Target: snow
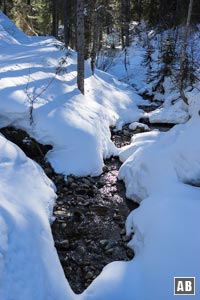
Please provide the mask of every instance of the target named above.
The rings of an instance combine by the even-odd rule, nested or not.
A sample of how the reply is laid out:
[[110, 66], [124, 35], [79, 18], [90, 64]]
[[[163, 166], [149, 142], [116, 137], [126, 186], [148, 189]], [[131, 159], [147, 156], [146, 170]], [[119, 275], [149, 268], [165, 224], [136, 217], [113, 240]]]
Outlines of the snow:
[[[149, 31], [143, 25], [139, 25], [144, 27], [138, 27], [138, 30], [141, 30], [141, 39], [139, 39], [137, 35], [133, 36], [133, 41], [130, 47], [125, 50], [127, 51], [121, 51], [117, 56], [113, 57], [113, 61], [108, 70], [109, 74], [116, 76], [122, 81], [128, 83], [140, 94], [151, 96], [155, 102], [159, 101], [163, 103], [159, 108], [152, 112], [145, 114], [150, 123], [158, 123], [181, 124], [189, 120], [189, 115], [187, 105], [184, 104], [180, 96], [177, 85], [174, 81], [175, 74], [170, 77], [165, 76], [164, 81], [162, 83], [163, 91], [159, 91], [159, 88], [155, 88], [159, 80], [159, 76], [162, 64], [160, 61], [160, 55], [158, 49], [160, 46], [159, 41], [165, 38], [157, 34], [153, 30]], [[146, 61], [146, 57], [148, 49], [148, 45], [152, 47], [151, 62], [148, 68], [148, 64]], [[149, 105], [151, 104], [147, 99], [145, 105]], [[125, 69], [125, 56], [126, 57], [127, 64]], [[167, 36], [167, 32], [163, 34]]]
[[129, 129], [133, 130], [137, 130], [135, 129], [140, 128], [146, 131], [150, 130], [148, 125], [142, 123], [136, 122], [134, 122], [129, 125]]
[[[128, 245], [135, 251], [135, 258], [128, 262], [114, 262], [106, 266], [101, 273], [81, 295], [74, 295], [65, 277], [55, 249], [50, 227], [54, 202], [56, 197], [54, 184], [48, 179], [40, 167], [26, 156], [19, 148], [0, 135], [0, 271], [0, 299], [5, 300], [65, 300], [134, 300], [169, 300], [173, 298], [173, 276], [196, 277], [196, 287], [200, 284], [199, 266], [200, 240], [199, 232], [200, 224], [199, 212], [200, 208], [200, 142], [199, 138], [200, 118], [199, 89], [188, 90], [189, 108], [180, 100], [168, 79], [165, 83], [165, 96], [155, 95], [165, 103], [154, 112], [144, 114], [136, 105], [150, 102], [142, 100], [132, 88], [116, 79], [115, 74], [122, 80], [126, 77], [138, 92], [150, 92], [153, 82], [146, 86], [146, 71], [143, 65], [144, 50], [138, 42], [130, 49], [128, 73], [122, 67], [124, 56], [119, 57], [110, 70], [111, 75], [96, 70], [95, 76], [91, 76], [90, 68], [86, 61], [85, 96], [81, 95], [76, 86], [76, 53], [70, 50], [67, 57], [67, 62], [62, 67], [62, 73], [66, 68], [67, 73], [55, 75], [55, 71], [66, 52], [57, 48], [61, 46], [54, 38], [28, 37], [15, 27], [9, 19], [0, 12], [0, 127], [12, 125], [26, 130], [41, 143], [53, 145], [53, 149], [47, 153], [47, 158], [57, 172], [67, 175], [71, 173], [78, 175], [100, 175], [103, 165], [103, 159], [113, 155], [118, 155], [123, 164], [119, 172], [119, 178], [125, 181], [127, 196], [141, 205], [129, 215], [126, 224], [127, 234], [135, 233]], [[126, 123], [131, 123], [131, 129], [136, 128], [141, 123], [134, 123], [144, 116], [157, 123], [165, 122], [178, 124], [168, 132], [151, 131], [134, 135], [130, 145], [117, 149], [111, 141], [109, 126], [116, 125], [118, 130]], [[29, 116], [30, 102], [34, 97], [33, 124], [30, 124]], [[200, 291], [197, 287], [194, 299], [199, 299]]]
[[[133, 260], [129, 262], [116, 262], [109, 264], [83, 294], [83, 300], [115, 299], [119, 300], [124, 299], [151, 300], [160, 299], [169, 300], [173, 298], [173, 283], [174, 277], [196, 277], [196, 286], [200, 281], [199, 269], [200, 261], [199, 257], [200, 245], [199, 229], [200, 223], [199, 215], [200, 205], [200, 189], [193, 184], [200, 185], [200, 142], [198, 136], [200, 121], [198, 113], [200, 108], [198, 96], [194, 93], [193, 98], [190, 94], [190, 109], [191, 119], [185, 124], [178, 125], [166, 133], [160, 133], [156, 131], [135, 135], [130, 146], [125, 147], [120, 151], [125, 161], [120, 170], [119, 177], [125, 181], [128, 197], [141, 203], [139, 208], [133, 211], [129, 216], [126, 222], [127, 234], [135, 233], [128, 245], [136, 252]], [[199, 299], [200, 292], [197, 287], [194, 299]], [[127, 147], [129, 147], [129, 154], [127, 154]]]
[[72, 295], [72, 291], [66, 282], [65, 277], [56, 253], [49, 223], [52, 219], [52, 211], [56, 195], [54, 185], [47, 177], [39, 165], [27, 158], [23, 152], [16, 146], [0, 135], [0, 172], [1, 176], [0, 187], [0, 196], [1, 200], [0, 209], [0, 222], [1, 226], [0, 235], [0, 298], [5, 300], [12, 299], [23, 300], [27, 299], [31, 300], [50, 299], [66, 299]]
[[[137, 108], [137, 104], [144, 102], [128, 85], [119, 83], [116, 78], [97, 70], [95, 76], [91, 75], [89, 63], [86, 63], [85, 97], [76, 88], [76, 53], [71, 50], [67, 55], [65, 64], [61, 65], [62, 57], [66, 57], [66, 52], [58, 49], [61, 45], [54, 38], [31, 38], [20, 32], [2, 13], [0, 16], [2, 37], [8, 36], [16, 42], [8, 40], [4, 45], [4, 39], [1, 40], [3, 50], [0, 59], [1, 72], [0, 77], [0, 127], [12, 125], [26, 130], [41, 143], [53, 145], [53, 149], [47, 154], [47, 158], [56, 172], [66, 175], [73, 174], [81, 176], [86, 175], [98, 175], [102, 172], [103, 160], [117, 153], [117, 149], [111, 141], [109, 127], [116, 124], [119, 129], [127, 122], [137, 121], [144, 113]], [[29, 111], [33, 100], [33, 116], [34, 124], [30, 127], [29, 116]], [[56, 75], [54, 74], [59, 67], [63, 72]]]
[[[188, 106], [181, 100], [179, 96], [176, 92], [174, 94], [174, 86], [173, 82], [171, 82], [170, 78], [166, 78], [163, 84], [163, 85], [165, 89], [165, 100], [162, 106], [157, 109], [154, 111], [147, 114], [146, 115], [149, 119], [150, 123], [162, 123], [177, 124], [181, 124], [187, 122], [189, 118]], [[158, 98], [157, 95], [154, 97]]]
[[177, 102], [173, 105], [168, 106], [170, 107], [166, 107], [167, 105], [166, 106], [167, 101], [165, 101], [165, 104], [161, 107], [150, 113], [146, 114], [146, 116], [148, 116], [150, 123], [161, 123], [176, 124], [180, 124], [184, 123], [189, 120], [189, 115], [187, 109], [186, 104], [184, 104], [182, 100]]
[[[151, 194], [155, 190], [157, 191], [160, 187], [163, 192], [164, 185], [168, 188], [169, 184], [166, 184], [166, 180], [173, 183], [177, 181], [177, 178], [184, 182], [188, 182], [192, 183], [195, 180], [199, 180], [198, 168], [200, 164], [200, 160], [198, 158], [198, 152], [200, 145], [199, 141], [194, 136], [198, 136], [199, 116], [192, 116], [192, 118], [185, 124], [176, 126], [167, 133], [158, 133], [154, 131], [153, 132], [136, 135], [132, 140], [132, 144], [121, 150], [120, 155], [127, 159], [125, 163], [121, 168], [119, 175], [120, 178], [125, 180], [126, 184], [126, 189], [128, 197], [134, 199], [134, 195], [139, 199], [143, 199]], [[164, 171], [166, 179], [164, 181], [162, 177], [162, 182], [160, 182], [159, 178]], [[138, 178], [134, 182], [130, 181], [131, 177]], [[129, 149], [129, 157], [126, 156], [127, 149]], [[139, 141], [140, 151], [137, 146]], [[146, 143], [150, 141], [152, 143]]]
[[131, 144], [129, 145], [123, 146], [125, 147], [120, 148], [119, 153], [119, 157], [122, 162], [125, 162], [129, 157], [132, 153], [140, 149], [141, 147], [142, 149], [144, 145], [146, 146], [156, 141], [161, 135], [161, 133], [157, 130], [153, 130], [153, 131], [145, 133], [139, 133], [134, 135], [131, 139]]

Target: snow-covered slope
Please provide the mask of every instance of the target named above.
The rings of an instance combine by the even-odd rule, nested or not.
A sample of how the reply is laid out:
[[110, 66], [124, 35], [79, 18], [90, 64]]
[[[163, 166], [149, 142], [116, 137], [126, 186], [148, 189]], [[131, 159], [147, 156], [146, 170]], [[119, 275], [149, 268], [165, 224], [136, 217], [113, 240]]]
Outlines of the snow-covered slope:
[[[129, 87], [118, 82], [113, 76], [97, 71], [95, 76], [91, 76], [89, 64], [86, 62], [85, 96], [82, 96], [76, 86], [76, 53], [70, 51], [66, 64], [61, 66], [61, 59], [65, 56], [66, 52], [57, 48], [61, 46], [54, 38], [31, 38], [20, 32], [9, 19], [1, 13], [0, 18], [1, 49], [0, 62], [0, 126], [13, 125], [24, 128], [33, 136], [41, 142], [53, 145], [53, 150], [46, 155], [56, 171], [67, 175], [71, 173], [78, 175], [96, 175], [101, 173], [103, 165], [103, 159], [118, 152], [111, 141], [109, 126], [117, 123], [119, 128], [126, 122], [137, 121], [143, 113], [137, 108], [136, 103], [142, 103], [142, 99]], [[31, 127], [29, 123], [29, 110], [32, 100], [34, 104], [33, 115], [34, 123]], [[66, 74], [55, 74], [58, 67], [66, 70]]]

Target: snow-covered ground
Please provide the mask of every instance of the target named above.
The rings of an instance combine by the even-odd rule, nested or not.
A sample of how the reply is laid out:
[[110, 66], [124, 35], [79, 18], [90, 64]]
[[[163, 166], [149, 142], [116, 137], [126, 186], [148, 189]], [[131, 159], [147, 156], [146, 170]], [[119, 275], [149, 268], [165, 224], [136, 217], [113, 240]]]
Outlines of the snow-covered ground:
[[[101, 173], [103, 165], [103, 159], [115, 154], [117, 150], [111, 141], [109, 126], [117, 124], [118, 129], [126, 122], [136, 121], [143, 115], [142, 111], [138, 109], [136, 104], [145, 102], [133, 90], [125, 84], [119, 83], [116, 78], [98, 70], [95, 76], [92, 76], [88, 62], [86, 66], [85, 96], [82, 96], [76, 87], [76, 53], [70, 51], [66, 63], [62, 67], [67, 73], [55, 75], [56, 70], [60, 65], [61, 59], [67, 53], [57, 48], [62, 45], [53, 38], [28, 37], [18, 30], [2, 13], [0, 19], [1, 24], [0, 33], [1, 37], [0, 76], [0, 126], [14, 125], [27, 130], [30, 134], [42, 143], [51, 144], [54, 149], [47, 154], [47, 158], [57, 172], [67, 175], [72, 173], [76, 175], [97, 175]], [[33, 127], [29, 123], [29, 109], [33, 100]]]
[[[52, 210], [56, 195], [54, 186], [38, 165], [31, 160], [16, 146], [0, 135], [0, 198], [0, 299], [5, 300], [109, 300], [170, 300], [176, 298], [173, 294], [173, 277], [196, 277], [196, 295], [191, 299], [199, 299], [200, 295], [199, 255], [200, 251], [199, 219], [200, 203], [200, 144], [199, 135], [200, 117], [199, 90], [194, 90], [187, 94], [190, 102], [189, 109], [179, 101], [172, 107], [167, 101], [176, 99], [177, 95], [169, 93], [163, 106], [165, 110], [160, 109], [159, 120], [166, 122], [166, 118], [183, 124], [177, 125], [167, 133], [160, 133], [156, 131], [134, 135], [131, 145], [118, 150], [110, 140], [109, 125], [117, 125], [119, 130], [124, 123], [137, 122], [144, 114], [136, 106], [145, 102], [128, 86], [118, 81], [115, 76], [96, 71], [96, 76], [92, 76], [86, 62], [86, 93], [83, 97], [76, 88], [76, 55], [72, 50], [65, 65], [67, 73], [54, 75], [61, 57], [66, 53], [58, 49], [59, 43], [52, 38], [28, 37], [20, 31], [1, 13], [0, 18], [0, 127], [11, 125], [25, 129], [40, 142], [53, 145], [53, 150], [47, 154], [47, 158], [56, 171], [64, 174], [93, 175], [100, 174], [103, 166], [103, 159], [117, 153], [123, 162], [118, 178], [125, 180], [127, 196], [141, 203], [140, 207], [130, 214], [127, 220], [127, 233], [135, 232], [130, 244], [136, 254], [133, 260], [128, 262], [114, 262], [108, 265], [83, 294], [77, 296], [72, 292], [64, 275], [54, 247], [49, 224], [52, 217]], [[141, 64], [141, 50], [138, 45], [138, 52], [132, 53], [137, 62], [137, 79], [145, 88], [145, 79]], [[33, 123], [31, 126], [29, 117], [30, 100], [35, 97], [33, 113]], [[159, 111], [147, 115], [153, 120]], [[115, 66], [117, 70], [122, 70], [120, 62]], [[139, 123], [132, 123], [133, 128]]]

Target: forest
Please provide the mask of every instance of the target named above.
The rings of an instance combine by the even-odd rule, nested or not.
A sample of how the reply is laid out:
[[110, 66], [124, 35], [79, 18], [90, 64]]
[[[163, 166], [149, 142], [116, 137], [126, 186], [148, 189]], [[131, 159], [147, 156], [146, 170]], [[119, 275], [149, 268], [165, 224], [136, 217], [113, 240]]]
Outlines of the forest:
[[[63, 41], [66, 46], [79, 52], [79, 62], [78, 66], [79, 70], [78, 85], [80, 90], [84, 93], [84, 74], [83, 61], [87, 59], [91, 59], [91, 67], [93, 70], [97, 62], [97, 58], [103, 53], [109, 56], [114, 56], [116, 53], [115, 48], [120, 46], [123, 49], [130, 46], [134, 35], [140, 35], [140, 31], [144, 31], [144, 27], [140, 27], [140, 23], [145, 23], [145, 31], [147, 32], [153, 29], [160, 33], [168, 30], [168, 37], [161, 38], [159, 47], [162, 60], [165, 65], [162, 70], [163, 73], [161, 77], [168, 73], [179, 56], [179, 71], [176, 75], [182, 98], [187, 102], [186, 97], [183, 92], [184, 85], [184, 81], [195, 81], [196, 77], [195, 71], [197, 62], [193, 62], [194, 58], [192, 54], [187, 54], [186, 48], [188, 32], [198, 30], [197, 26], [199, 21], [200, 9], [200, 5], [199, 1], [186, 1], [176, 0], [164, 1], [153, 0], [149, 1], [141, 0], [134, 1], [128, 0], [112, 1], [86, 1], [58, 0], [50, 1], [44, 0], [34, 1], [35, 0], [26, 1], [15, 0], [12, 1], [5, 0], [0, 2], [1, 9], [5, 13], [27, 34], [34, 35], [51, 35]], [[149, 43], [146, 55], [147, 64], [151, 62], [152, 47], [151, 42], [147, 41]], [[183, 33], [181, 26], [185, 26], [185, 33]], [[133, 22], [137, 22], [137, 26], [133, 26]], [[100, 66], [105, 69], [107, 66]], [[160, 83], [158, 78], [158, 87]]]
[[200, 220], [200, 134], [200, 0], [0, 0], [0, 300], [167, 300], [186, 299], [200, 300], [200, 240], [199, 236]]

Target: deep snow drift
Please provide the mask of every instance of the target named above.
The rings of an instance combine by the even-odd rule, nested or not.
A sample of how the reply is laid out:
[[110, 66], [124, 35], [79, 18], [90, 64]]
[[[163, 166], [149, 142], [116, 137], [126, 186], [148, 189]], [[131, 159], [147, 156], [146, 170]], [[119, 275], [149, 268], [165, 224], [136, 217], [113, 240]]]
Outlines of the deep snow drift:
[[[124, 163], [121, 167], [119, 177], [125, 181], [128, 197], [141, 202], [141, 206], [129, 215], [127, 222], [127, 233], [135, 232], [130, 245], [137, 255], [131, 262], [116, 262], [109, 264], [83, 294], [78, 296], [72, 292], [65, 278], [55, 250], [49, 224], [55, 199], [54, 185], [45, 175], [40, 167], [25, 156], [19, 148], [0, 136], [0, 200], [0, 299], [5, 300], [109, 300], [169, 300], [173, 299], [173, 276], [196, 277], [196, 295], [192, 299], [199, 299], [200, 295], [199, 255], [200, 251], [199, 227], [200, 193], [199, 187], [200, 181], [199, 98], [198, 90], [187, 94], [190, 101], [189, 111], [180, 101], [172, 109], [167, 100], [164, 104], [158, 119], [166, 121], [166, 118], [181, 123], [192, 117], [187, 123], [176, 126], [166, 134], [155, 131], [133, 136], [132, 145], [117, 150], [110, 139], [109, 126], [116, 124], [119, 129], [125, 122], [136, 122], [144, 114], [136, 106], [144, 102], [133, 90], [110, 75], [97, 71], [95, 77], [91, 76], [89, 68], [86, 62], [86, 93], [83, 97], [76, 88], [76, 55], [72, 50], [61, 70], [68, 70], [65, 74], [54, 74], [65, 52], [56, 48], [60, 45], [54, 38], [28, 37], [20, 31], [1, 12], [0, 17], [0, 44], [1, 48], [0, 63], [0, 126], [13, 125], [25, 129], [40, 142], [53, 145], [53, 150], [48, 153], [47, 157], [57, 172], [68, 174], [84, 175], [88, 174], [95, 175], [101, 172], [104, 158], [116, 153]], [[138, 80], [145, 88], [145, 79], [140, 62], [142, 50], [138, 46], [138, 52], [133, 53], [137, 59]], [[34, 99], [33, 125], [30, 125], [29, 115], [30, 101]], [[117, 71], [121, 69], [120, 64], [115, 66]], [[153, 119], [158, 111], [150, 115]], [[177, 98], [169, 93], [168, 97]], [[138, 123], [132, 123], [133, 128]]]

